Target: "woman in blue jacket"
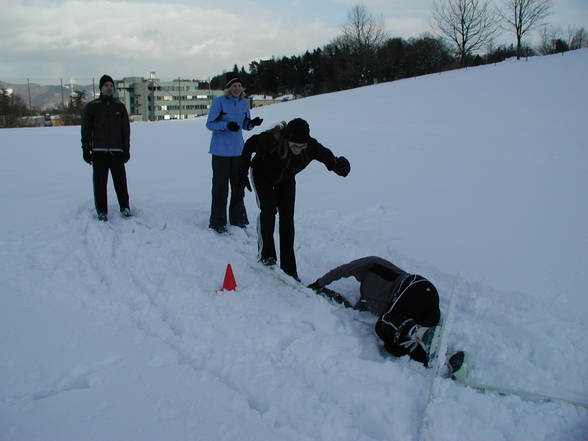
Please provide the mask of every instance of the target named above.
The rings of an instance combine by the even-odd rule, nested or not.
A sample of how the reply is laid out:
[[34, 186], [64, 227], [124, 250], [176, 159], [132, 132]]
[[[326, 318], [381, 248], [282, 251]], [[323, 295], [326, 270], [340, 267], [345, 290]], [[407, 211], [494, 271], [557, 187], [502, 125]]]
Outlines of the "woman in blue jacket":
[[206, 126], [212, 133], [209, 153], [212, 153], [212, 200], [209, 227], [219, 233], [227, 233], [227, 220], [226, 207], [230, 182], [231, 196], [229, 206], [229, 224], [244, 228], [249, 223], [242, 195], [239, 189], [239, 178], [240, 160], [244, 144], [242, 129], [249, 130], [261, 124], [263, 120], [258, 117], [251, 119], [249, 109], [249, 101], [245, 98], [241, 81], [237, 76], [228, 78], [225, 88], [225, 94], [214, 99], [208, 116]]

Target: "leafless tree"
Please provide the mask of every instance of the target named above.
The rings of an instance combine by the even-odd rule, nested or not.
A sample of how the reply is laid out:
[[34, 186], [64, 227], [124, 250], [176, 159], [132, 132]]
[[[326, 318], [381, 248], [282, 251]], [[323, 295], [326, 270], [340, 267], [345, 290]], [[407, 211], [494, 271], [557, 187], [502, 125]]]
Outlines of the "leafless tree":
[[345, 38], [350, 40], [358, 49], [364, 48], [373, 50], [381, 46], [387, 37], [382, 17], [372, 14], [363, 4], [355, 4], [348, 13], [347, 22], [340, 27]]
[[515, 32], [517, 43], [517, 59], [521, 58], [522, 39], [525, 34], [532, 29], [541, 24], [546, 17], [550, 14], [551, 4], [551, 0], [503, 0], [504, 9], [499, 12], [503, 23], [507, 29]]
[[373, 72], [376, 51], [381, 47], [388, 37], [382, 17], [373, 14], [363, 5], [357, 4], [348, 12], [347, 22], [341, 26], [342, 35], [334, 43], [340, 44], [345, 46], [350, 50], [352, 55], [355, 59], [357, 67], [358, 83], [363, 84], [369, 81]]
[[588, 35], [584, 27], [578, 28], [569, 26], [568, 29], [568, 42], [571, 50], [579, 49], [587, 46], [588, 42]]
[[496, 11], [486, 0], [441, 0], [433, 2], [433, 18], [437, 32], [452, 43], [462, 64], [471, 53], [490, 43], [498, 30], [498, 19]]
[[546, 55], [551, 54], [555, 52], [555, 43], [560, 37], [560, 30], [552, 26], [546, 24], [541, 27], [541, 29], [539, 33], [540, 37], [540, 43], [538, 51], [541, 55]]

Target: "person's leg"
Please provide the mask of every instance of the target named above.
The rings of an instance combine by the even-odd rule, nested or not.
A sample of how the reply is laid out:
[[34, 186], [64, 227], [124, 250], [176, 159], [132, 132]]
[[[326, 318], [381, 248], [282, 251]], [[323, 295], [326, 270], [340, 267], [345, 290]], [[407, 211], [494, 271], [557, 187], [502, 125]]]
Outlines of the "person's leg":
[[[435, 329], [431, 328], [422, 327], [418, 325], [410, 318], [400, 313], [392, 313], [388, 312], [380, 317], [375, 326], [375, 332], [383, 340], [385, 349], [391, 354], [398, 357], [408, 355], [414, 360], [424, 364], [426, 367], [428, 364], [429, 356], [428, 352], [430, 343], [430, 339], [423, 339], [423, 335], [429, 331], [434, 333]], [[416, 331], [426, 331], [418, 333]]]
[[106, 154], [102, 152], [95, 152], [92, 156], [93, 180], [93, 186], [95, 207], [98, 215], [106, 215], [108, 211], [107, 200], [108, 164]]
[[212, 194], [211, 211], [209, 223], [209, 227], [215, 229], [221, 227], [225, 227], [227, 222], [226, 207], [227, 203], [230, 168], [230, 158], [212, 155]]
[[276, 195], [273, 185], [262, 178], [253, 174], [253, 184], [257, 202], [260, 209], [260, 213], [258, 219], [258, 256], [259, 260], [266, 262], [276, 261], [276, 254], [274, 238], [275, 218], [277, 212], [276, 203]]
[[295, 233], [294, 220], [295, 198], [295, 190], [296, 184], [294, 178], [291, 181], [280, 184], [278, 190], [279, 233], [280, 235], [280, 267], [284, 272], [298, 280], [296, 261], [294, 250], [294, 241]]
[[249, 224], [245, 207], [244, 200], [240, 193], [239, 183], [240, 179], [240, 169], [241, 157], [230, 157], [230, 172], [229, 176], [231, 192], [229, 207], [229, 221], [231, 225], [235, 225], [240, 227], [244, 227]]
[[121, 212], [125, 209], [129, 209], [129, 198], [127, 184], [125, 165], [121, 158], [117, 155], [110, 155], [109, 160], [109, 166], [112, 176], [114, 187], [116, 192], [120, 210]]
[[274, 232], [276, 225], [276, 215], [277, 211], [276, 204], [276, 193], [273, 184], [267, 181], [253, 173], [253, 185], [259, 210], [259, 217], [257, 220], [257, 238], [258, 256], [259, 260], [265, 263], [275, 263], [277, 258], [276, 255], [276, 245], [274, 241]]

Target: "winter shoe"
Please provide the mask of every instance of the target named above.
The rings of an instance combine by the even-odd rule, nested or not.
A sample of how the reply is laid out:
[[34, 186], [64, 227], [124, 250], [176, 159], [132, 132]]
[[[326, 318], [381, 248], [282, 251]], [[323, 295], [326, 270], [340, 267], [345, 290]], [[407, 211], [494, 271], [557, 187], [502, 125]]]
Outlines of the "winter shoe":
[[131, 217], [132, 215], [129, 208], [128, 207], [121, 210], [121, 215], [124, 217]]
[[212, 225], [209, 227], [219, 234], [223, 234], [228, 233], [226, 226], [216, 226]]
[[405, 336], [406, 339], [398, 345], [412, 353], [420, 347], [427, 355], [428, 360], [432, 359], [437, 351], [437, 343], [440, 335], [438, 326], [430, 327], [426, 327], [418, 325], [413, 325]]
[[267, 266], [271, 266], [276, 265], [277, 260], [276, 259], [275, 257], [267, 257], [269, 258], [264, 258], [260, 259], [260, 261], [263, 265]]
[[450, 377], [457, 381], [464, 381], [468, 374], [468, 368], [467, 363], [469, 358], [467, 353], [463, 351], [457, 351], [452, 354], [448, 356], [443, 370], [442, 375], [446, 377]]
[[102, 222], [107, 222], [108, 220], [107, 214], [105, 213], [98, 213], [98, 220]]

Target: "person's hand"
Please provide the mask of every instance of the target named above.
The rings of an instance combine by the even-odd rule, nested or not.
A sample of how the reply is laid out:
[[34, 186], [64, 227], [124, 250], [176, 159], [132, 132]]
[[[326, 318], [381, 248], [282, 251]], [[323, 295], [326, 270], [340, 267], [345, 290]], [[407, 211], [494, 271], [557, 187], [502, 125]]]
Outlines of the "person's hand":
[[264, 120], [259, 117], [256, 117], [250, 121], [250, 125], [253, 127], [261, 125], [263, 121]]
[[227, 125], [227, 129], [231, 131], [237, 131], [241, 128], [240, 127], [236, 122], [232, 121], [229, 121]]
[[345, 157], [341, 156], [336, 159], [335, 165], [333, 169], [335, 173], [341, 176], [345, 177], [349, 174], [351, 167], [349, 162]]
[[124, 163], [127, 163], [130, 158], [130, 152], [128, 151], [124, 151], [122, 154], [122, 159]]
[[239, 195], [242, 197], [246, 196], [245, 195], [245, 188], [247, 188], [251, 193], [252, 189], [249, 179], [246, 177], [246, 178], [241, 180], [239, 184]]
[[92, 162], [92, 154], [90, 150], [83, 149], [83, 159], [86, 163], [91, 164]]

